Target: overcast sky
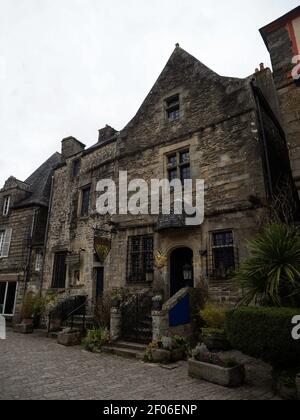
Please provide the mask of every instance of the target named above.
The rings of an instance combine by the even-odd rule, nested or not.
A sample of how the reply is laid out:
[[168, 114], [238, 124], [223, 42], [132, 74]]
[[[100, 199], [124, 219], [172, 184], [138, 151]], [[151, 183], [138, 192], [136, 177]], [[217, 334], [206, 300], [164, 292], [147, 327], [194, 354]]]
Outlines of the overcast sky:
[[0, 0], [0, 187], [11, 174], [23, 181], [45, 160], [56, 151], [60, 151], [61, 139], [72, 134], [89, 146], [97, 142], [97, 130], [108, 123], [119, 131], [132, 118], [169, 58], [177, 41], [185, 49], [220, 74], [241, 77], [249, 76], [262, 60], [269, 65], [269, 56], [258, 31], [261, 27], [297, 6], [300, 0], [217, 0], [211, 1], [193, 0]]

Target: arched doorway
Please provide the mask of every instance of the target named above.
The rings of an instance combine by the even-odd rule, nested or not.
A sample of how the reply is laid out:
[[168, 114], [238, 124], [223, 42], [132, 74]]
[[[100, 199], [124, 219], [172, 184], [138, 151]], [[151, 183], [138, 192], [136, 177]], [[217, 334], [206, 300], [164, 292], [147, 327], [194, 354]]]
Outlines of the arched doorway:
[[193, 252], [190, 248], [184, 247], [175, 249], [170, 256], [170, 296], [174, 295], [181, 289], [188, 286], [193, 288], [194, 284], [193, 261]]

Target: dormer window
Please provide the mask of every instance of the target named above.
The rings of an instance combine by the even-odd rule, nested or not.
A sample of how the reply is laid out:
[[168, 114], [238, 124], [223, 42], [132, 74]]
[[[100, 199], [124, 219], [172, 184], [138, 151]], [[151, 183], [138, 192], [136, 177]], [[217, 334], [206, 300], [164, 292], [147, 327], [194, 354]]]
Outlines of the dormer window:
[[167, 119], [170, 121], [175, 121], [179, 119], [180, 117], [180, 99], [179, 95], [175, 95], [169, 98], [165, 101], [166, 105], [166, 109]]
[[10, 206], [10, 198], [11, 200], [10, 196], [6, 196], [4, 197], [3, 212], [3, 216], [7, 216], [9, 212]]

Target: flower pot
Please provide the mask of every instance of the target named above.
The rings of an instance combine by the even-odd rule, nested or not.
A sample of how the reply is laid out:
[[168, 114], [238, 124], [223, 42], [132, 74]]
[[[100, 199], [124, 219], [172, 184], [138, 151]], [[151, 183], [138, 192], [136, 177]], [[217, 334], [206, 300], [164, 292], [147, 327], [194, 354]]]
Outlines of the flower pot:
[[226, 387], [236, 387], [240, 386], [244, 383], [245, 379], [245, 369], [243, 365], [238, 365], [232, 368], [226, 368], [215, 365], [197, 361], [194, 359], [190, 359], [188, 362], [188, 368], [189, 376], [193, 378], [205, 380], [205, 381]]
[[22, 320], [22, 324], [25, 325], [32, 326], [33, 324], [33, 318], [25, 318], [23, 319]]
[[64, 331], [60, 333], [59, 332], [57, 339], [57, 343], [61, 345], [69, 347], [72, 346], [76, 346], [81, 344], [82, 335], [81, 332], [77, 331], [64, 332]]

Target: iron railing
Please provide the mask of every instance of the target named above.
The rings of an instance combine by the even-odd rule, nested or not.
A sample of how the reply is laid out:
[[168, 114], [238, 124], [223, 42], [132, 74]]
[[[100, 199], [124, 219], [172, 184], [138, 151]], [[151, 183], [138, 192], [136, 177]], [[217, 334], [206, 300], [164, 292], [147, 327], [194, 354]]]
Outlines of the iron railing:
[[49, 312], [48, 321], [48, 333], [52, 331], [51, 326], [51, 321], [58, 321], [59, 325], [60, 326], [55, 329], [63, 327], [70, 319], [71, 323], [71, 329], [73, 329], [74, 323], [74, 317], [78, 316], [82, 317], [82, 328], [83, 333], [85, 331], [86, 317], [86, 308], [88, 300], [87, 296], [75, 296], [67, 299], [59, 303], [53, 310]]

